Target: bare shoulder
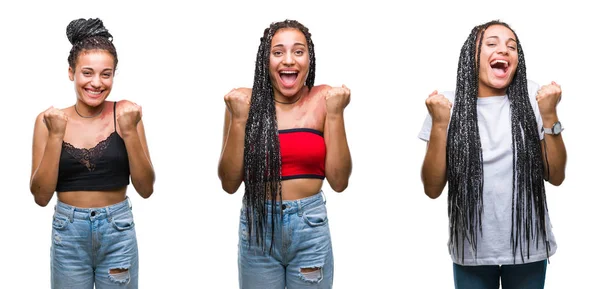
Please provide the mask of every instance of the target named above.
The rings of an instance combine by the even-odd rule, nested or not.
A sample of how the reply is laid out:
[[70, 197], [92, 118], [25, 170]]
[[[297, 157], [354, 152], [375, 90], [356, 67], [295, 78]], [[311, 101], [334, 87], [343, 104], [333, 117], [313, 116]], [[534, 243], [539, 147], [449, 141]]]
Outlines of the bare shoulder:
[[320, 99], [324, 99], [325, 95], [325, 92], [329, 91], [332, 87], [329, 85], [324, 84], [320, 85], [316, 85], [312, 87], [309, 93], [309, 98], [314, 98], [320, 100]]

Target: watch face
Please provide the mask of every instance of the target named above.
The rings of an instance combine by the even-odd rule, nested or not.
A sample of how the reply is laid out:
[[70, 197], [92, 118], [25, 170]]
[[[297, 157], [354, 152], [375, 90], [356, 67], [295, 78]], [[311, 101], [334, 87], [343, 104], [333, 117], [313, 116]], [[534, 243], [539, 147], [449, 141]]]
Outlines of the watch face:
[[560, 134], [558, 133], [562, 132], [562, 126], [560, 122], [558, 122], [554, 124], [552, 130], [553, 134]]

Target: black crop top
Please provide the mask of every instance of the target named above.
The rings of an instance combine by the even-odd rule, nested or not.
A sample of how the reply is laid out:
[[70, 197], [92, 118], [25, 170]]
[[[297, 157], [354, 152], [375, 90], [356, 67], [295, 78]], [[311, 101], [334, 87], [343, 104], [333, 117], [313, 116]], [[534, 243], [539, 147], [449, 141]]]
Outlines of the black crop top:
[[70, 144], [63, 141], [59, 165], [59, 169], [56, 190], [57, 192], [74, 191], [105, 191], [118, 189], [129, 185], [129, 178], [130, 174], [128, 156], [124, 141], [118, 134], [116, 130], [116, 101], [113, 108], [113, 120], [115, 130], [105, 139], [92, 148], [88, 149], [84, 148], [77, 148]]

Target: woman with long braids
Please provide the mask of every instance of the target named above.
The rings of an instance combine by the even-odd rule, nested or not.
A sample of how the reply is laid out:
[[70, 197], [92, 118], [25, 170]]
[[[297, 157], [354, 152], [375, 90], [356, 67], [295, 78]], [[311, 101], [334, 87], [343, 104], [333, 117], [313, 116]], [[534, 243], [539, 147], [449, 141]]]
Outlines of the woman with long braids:
[[526, 68], [523, 50], [515, 32], [506, 24], [496, 20], [475, 27], [462, 47], [458, 67], [455, 92], [431, 93], [425, 102], [429, 113], [419, 135], [428, 145], [422, 169], [422, 179], [425, 192], [430, 198], [438, 198], [448, 181], [449, 249], [454, 265], [455, 288], [499, 288], [500, 280], [503, 288], [544, 288], [547, 259], [556, 252], [556, 243], [551, 228], [545, 196], [544, 179], [557, 186], [563, 182], [565, 174], [566, 152], [561, 133], [562, 129], [556, 109], [561, 96], [561, 87], [554, 82], [540, 87], [526, 78]]
[[265, 30], [258, 49], [253, 87], [233, 89], [224, 98], [226, 105], [222, 152], [218, 170], [224, 191], [234, 194], [243, 181], [245, 190], [240, 218], [238, 266], [240, 288], [331, 288], [333, 279], [333, 256], [324, 198], [321, 188], [325, 177], [334, 191], [341, 192], [347, 187], [351, 170], [351, 159], [345, 132], [343, 112], [350, 100], [350, 90], [346, 87], [314, 86], [316, 64], [314, 46], [308, 29], [297, 21], [287, 20], [273, 23]]
[[30, 189], [38, 205], [47, 206], [56, 190], [58, 199], [53, 219], [51, 258], [51, 280], [52, 288], [124, 288], [138, 288], [138, 257], [136, 237], [130, 203], [126, 195], [126, 190], [131, 178], [134, 188], [144, 199], [152, 195], [155, 176], [149, 156], [144, 130], [141, 107], [131, 102], [124, 100], [117, 102], [105, 101], [111, 91], [118, 60], [112, 37], [100, 19], [78, 19], [70, 22], [67, 28], [67, 36], [72, 45], [68, 60], [69, 65], [68, 74], [75, 87], [76, 103], [72, 106], [62, 109], [51, 107], [37, 116], [34, 129], [32, 167]]

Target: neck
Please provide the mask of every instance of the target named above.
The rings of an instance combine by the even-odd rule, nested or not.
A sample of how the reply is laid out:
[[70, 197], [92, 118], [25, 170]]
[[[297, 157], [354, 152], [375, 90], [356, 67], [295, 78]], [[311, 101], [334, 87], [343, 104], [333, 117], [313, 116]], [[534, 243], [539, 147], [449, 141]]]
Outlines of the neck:
[[507, 88], [502, 88], [498, 89], [490, 87], [483, 85], [480, 81], [478, 89], [478, 97], [482, 97], [501, 96], [506, 94], [506, 92]]
[[287, 97], [281, 94], [282, 93], [274, 89], [274, 99], [277, 104], [286, 105], [291, 105], [297, 103], [305, 94], [305, 90], [306, 86], [304, 86], [294, 95], [290, 97]]
[[96, 107], [92, 107], [82, 103], [83, 102], [77, 101], [74, 107], [77, 114], [82, 118], [93, 118], [101, 114], [103, 110], [104, 106], [104, 103]]

